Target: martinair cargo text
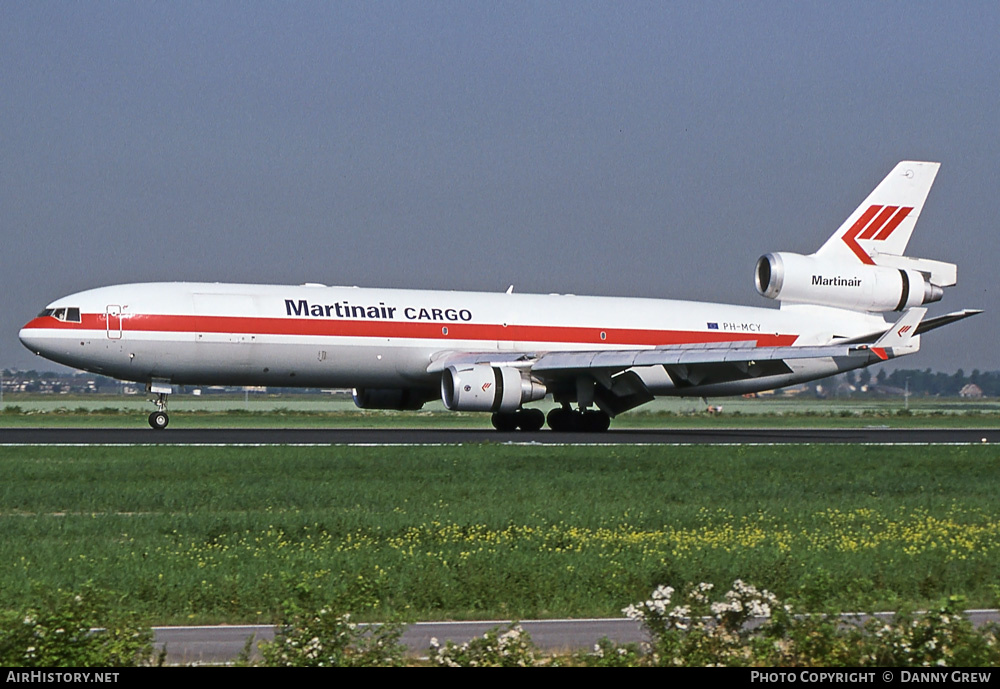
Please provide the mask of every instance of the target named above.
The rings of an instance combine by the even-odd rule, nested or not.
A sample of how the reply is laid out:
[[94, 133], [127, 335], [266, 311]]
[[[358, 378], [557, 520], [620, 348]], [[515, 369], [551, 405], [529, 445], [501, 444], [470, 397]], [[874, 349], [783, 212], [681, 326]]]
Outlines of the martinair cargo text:
[[[356, 405], [368, 409], [415, 409], [438, 397], [449, 410], [490, 412], [497, 430], [538, 430], [545, 424], [558, 431], [606, 431], [612, 417], [661, 396], [716, 396], [748, 393], [805, 382], [918, 351], [922, 333], [979, 312], [965, 310], [927, 319], [924, 305], [941, 299], [945, 288], [956, 284], [956, 265], [903, 255], [940, 164], [906, 161], [899, 163], [837, 231], [814, 254], [768, 253], [758, 260], [754, 277], [759, 294], [780, 301], [779, 309], [653, 299], [375, 289], [308, 284], [296, 286], [195, 283], [127, 284], [84, 291], [52, 302], [20, 331], [20, 339], [29, 350], [61, 364], [143, 384], [156, 396], [149, 424], [158, 430], [167, 426], [166, 397], [176, 385], [201, 384], [353, 388]], [[548, 414], [523, 406], [551, 394], [559, 406]], [[899, 312], [887, 322], [886, 312]]]

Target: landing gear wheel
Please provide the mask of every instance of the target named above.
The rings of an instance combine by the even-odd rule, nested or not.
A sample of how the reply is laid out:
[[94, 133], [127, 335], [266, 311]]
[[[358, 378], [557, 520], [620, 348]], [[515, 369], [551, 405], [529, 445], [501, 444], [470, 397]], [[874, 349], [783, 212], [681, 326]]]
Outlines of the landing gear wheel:
[[602, 411], [596, 410], [579, 411], [568, 408], [559, 408], [551, 410], [547, 418], [547, 422], [551, 430], [558, 432], [591, 432], [600, 433], [608, 430], [611, 422], [609, 415]]
[[599, 433], [606, 432], [610, 426], [610, 417], [605, 412], [598, 410], [589, 410], [582, 413], [582, 429], [588, 432], [594, 432]]
[[578, 430], [579, 425], [578, 420], [578, 414], [569, 408], [557, 408], [550, 411], [547, 417], [547, 423], [551, 430], [558, 432], [572, 432]]
[[156, 430], [161, 430], [167, 427], [169, 420], [167, 413], [162, 411], [154, 411], [148, 416], [149, 425]]
[[540, 430], [545, 422], [545, 415], [540, 409], [521, 409], [515, 413], [515, 417], [517, 425], [522, 431], [529, 432], [534, 432]]
[[504, 432], [508, 432], [515, 431], [518, 427], [518, 422], [514, 413], [502, 413], [498, 412], [492, 414], [491, 421], [494, 428], [499, 431]]

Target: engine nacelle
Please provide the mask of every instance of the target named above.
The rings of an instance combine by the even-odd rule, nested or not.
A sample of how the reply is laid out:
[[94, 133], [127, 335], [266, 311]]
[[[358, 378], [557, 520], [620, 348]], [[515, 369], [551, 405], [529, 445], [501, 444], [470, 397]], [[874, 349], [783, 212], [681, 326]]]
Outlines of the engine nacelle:
[[546, 391], [545, 386], [516, 368], [508, 366], [493, 367], [488, 365], [480, 364], [460, 369], [454, 365], [449, 367], [442, 373], [441, 390], [442, 399], [446, 408], [453, 411], [476, 411], [509, 412], [515, 411], [524, 403], [544, 398]]
[[380, 409], [387, 410], [412, 411], [421, 409], [424, 403], [434, 398], [433, 391], [429, 392], [424, 389], [417, 389], [405, 388], [401, 389], [389, 388], [353, 388], [353, 399], [356, 406], [362, 409]]
[[927, 280], [924, 274], [915, 270], [857, 263], [847, 264], [825, 261], [814, 256], [805, 256], [793, 253], [767, 253], [758, 260], [755, 272], [755, 286], [762, 296], [790, 303], [812, 304], [873, 312], [900, 311], [905, 308], [938, 301], [943, 297], [943, 289]]

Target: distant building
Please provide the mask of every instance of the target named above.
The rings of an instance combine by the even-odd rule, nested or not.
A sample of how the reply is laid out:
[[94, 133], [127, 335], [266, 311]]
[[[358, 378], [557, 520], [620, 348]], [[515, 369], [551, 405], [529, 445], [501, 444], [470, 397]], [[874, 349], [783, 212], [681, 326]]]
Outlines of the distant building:
[[973, 383], [970, 383], [962, 387], [958, 395], [963, 398], [967, 398], [978, 399], [984, 396], [981, 388], [977, 385]]

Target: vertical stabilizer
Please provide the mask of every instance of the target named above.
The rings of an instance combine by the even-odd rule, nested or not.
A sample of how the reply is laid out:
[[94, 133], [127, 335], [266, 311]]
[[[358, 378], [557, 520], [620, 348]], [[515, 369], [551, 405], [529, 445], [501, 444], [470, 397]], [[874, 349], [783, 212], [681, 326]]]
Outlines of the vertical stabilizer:
[[870, 265], [877, 265], [879, 255], [902, 256], [941, 164], [933, 162], [901, 161], [815, 254], [819, 256], [845, 261], [858, 261]]

